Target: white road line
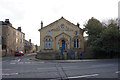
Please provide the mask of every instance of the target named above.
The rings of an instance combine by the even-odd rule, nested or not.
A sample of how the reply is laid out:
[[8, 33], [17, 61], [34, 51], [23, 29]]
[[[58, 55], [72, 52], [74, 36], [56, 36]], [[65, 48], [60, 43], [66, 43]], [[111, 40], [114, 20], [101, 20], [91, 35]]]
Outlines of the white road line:
[[80, 76], [68, 77], [69, 78], [78, 78], [89, 77], [94, 76], [98, 76], [100, 74], [94, 74], [90, 75], [84, 75]]
[[14, 75], [18, 75], [18, 73], [4, 73], [6, 74], [1, 74], [5, 76]]
[[120, 71], [116, 71], [115, 73], [117, 74], [120, 73]]
[[25, 62], [20, 62], [17, 64], [23, 64]]
[[1, 70], [12, 70], [10, 69], [0, 69]]
[[19, 63], [21, 59], [18, 59], [18, 61]]
[[30, 64], [32, 62], [25, 62], [25, 64]]
[[12, 64], [17, 64], [15, 63], [9, 63]]

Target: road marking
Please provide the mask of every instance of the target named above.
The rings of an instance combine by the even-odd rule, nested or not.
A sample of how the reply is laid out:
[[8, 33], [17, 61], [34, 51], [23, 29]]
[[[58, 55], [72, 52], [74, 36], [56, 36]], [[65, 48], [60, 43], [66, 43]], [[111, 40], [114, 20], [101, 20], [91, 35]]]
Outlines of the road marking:
[[56, 67], [51, 67], [49, 68], [36, 68], [39, 69], [56, 69]]
[[84, 75], [80, 76], [68, 77], [69, 78], [78, 78], [89, 77], [94, 76], [98, 76], [100, 74], [94, 74], [90, 75]]
[[27, 64], [32, 63], [30, 62], [24, 62]]
[[17, 64], [23, 64], [25, 62], [20, 62]]
[[21, 59], [18, 59], [18, 61], [19, 63]]
[[116, 71], [115, 73], [117, 74], [120, 73], [120, 71]]
[[10, 69], [0, 69], [1, 70], [12, 70]]
[[12, 64], [17, 64], [15, 63], [9, 63]]
[[4, 73], [6, 74], [1, 74], [5, 76], [14, 75], [18, 75], [18, 73]]
[[29, 55], [33, 55], [37, 53], [32, 53], [30, 54], [26, 54]]

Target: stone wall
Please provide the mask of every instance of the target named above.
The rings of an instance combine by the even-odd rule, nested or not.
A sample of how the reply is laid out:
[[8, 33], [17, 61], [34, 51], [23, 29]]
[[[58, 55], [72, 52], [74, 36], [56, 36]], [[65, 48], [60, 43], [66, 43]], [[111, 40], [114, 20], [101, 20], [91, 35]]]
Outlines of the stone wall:
[[36, 58], [43, 60], [52, 60], [57, 59], [56, 54], [56, 52], [41, 52], [37, 53], [37, 54]]

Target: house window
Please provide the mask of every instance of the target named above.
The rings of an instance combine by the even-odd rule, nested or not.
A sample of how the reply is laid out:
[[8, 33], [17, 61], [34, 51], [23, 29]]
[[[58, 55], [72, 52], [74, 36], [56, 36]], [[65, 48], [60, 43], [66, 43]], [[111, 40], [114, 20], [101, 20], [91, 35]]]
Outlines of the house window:
[[16, 30], [16, 35], [18, 38], [18, 32]]
[[74, 39], [74, 48], [80, 48], [80, 43], [79, 39]]
[[79, 34], [77, 33], [79, 32], [75, 31], [75, 35]]
[[52, 32], [49, 30], [48, 32], [47, 30], [47, 35], [51, 35]]
[[47, 49], [47, 38], [45, 41], [45, 49]]
[[18, 38], [16, 38], [16, 43], [18, 43]]
[[45, 43], [45, 49], [52, 49], [52, 43], [50, 38], [46, 38], [48, 39], [45, 39], [44, 45]]

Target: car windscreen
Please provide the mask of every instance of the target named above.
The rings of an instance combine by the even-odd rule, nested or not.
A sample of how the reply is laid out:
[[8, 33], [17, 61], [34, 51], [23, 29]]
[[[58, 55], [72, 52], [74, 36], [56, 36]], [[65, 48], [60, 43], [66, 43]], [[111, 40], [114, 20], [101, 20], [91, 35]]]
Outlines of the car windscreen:
[[19, 53], [17, 50], [15, 53]]
[[21, 50], [20, 53], [23, 53]]

